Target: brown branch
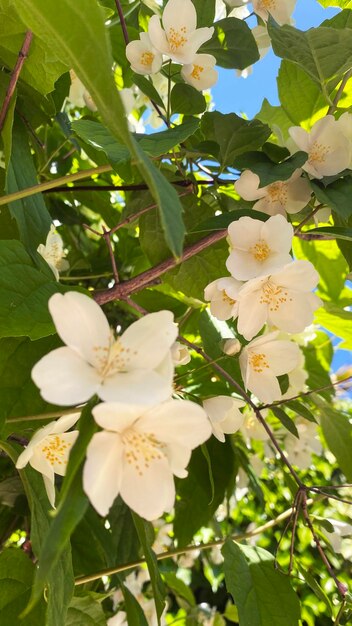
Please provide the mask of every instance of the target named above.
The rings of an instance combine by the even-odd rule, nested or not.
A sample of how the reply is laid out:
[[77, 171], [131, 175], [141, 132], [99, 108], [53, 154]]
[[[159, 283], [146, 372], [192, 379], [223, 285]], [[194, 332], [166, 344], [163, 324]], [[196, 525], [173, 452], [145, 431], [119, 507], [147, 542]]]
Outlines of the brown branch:
[[261, 410], [274, 407], [284, 403], [287, 403], [294, 400], [303, 398], [313, 394], [328, 390], [335, 386], [341, 385], [348, 381], [352, 379], [352, 376], [349, 376], [339, 381], [332, 382], [328, 385], [296, 395], [289, 398], [283, 399], [270, 404], [261, 405], [260, 408]]
[[[67, 187], [65, 186], [58, 186], [52, 189], [43, 190], [43, 193], [71, 192], [88, 191], [100, 192], [107, 191], [142, 191], [150, 189], [144, 182], [139, 184], [113, 185], [80, 185]], [[194, 187], [210, 185], [214, 185], [214, 180], [180, 180], [176, 181], [171, 181], [171, 184], [182, 187]], [[234, 184], [235, 180], [229, 180], [223, 181], [223, 180], [218, 183], [224, 185]]]
[[125, 300], [131, 294], [144, 288], [154, 281], [169, 270], [177, 266], [184, 261], [194, 256], [211, 245], [226, 237], [227, 233], [226, 229], [211, 234], [197, 242], [185, 248], [183, 255], [180, 259], [169, 258], [156, 266], [124, 282], [119, 284], [108, 290], [101, 292], [97, 292], [94, 297], [96, 301], [101, 305], [114, 300]]
[[26, 58], [27, 58], [33, 36], [33, 33], [29, 30], [25, 33], [25, 37], [14, 68], [11, 75], [10, 82], [8, 86], [6, 94], [0, 113], [0, 132], [4, 125], [6, 117], [21, 71]]
[[120, 0], [115, 0], [115, 2], [120, 21], [121, 26], [126, 46], [129, 42], [129, 36], [128, 34], [126, 21], [123, 12]]

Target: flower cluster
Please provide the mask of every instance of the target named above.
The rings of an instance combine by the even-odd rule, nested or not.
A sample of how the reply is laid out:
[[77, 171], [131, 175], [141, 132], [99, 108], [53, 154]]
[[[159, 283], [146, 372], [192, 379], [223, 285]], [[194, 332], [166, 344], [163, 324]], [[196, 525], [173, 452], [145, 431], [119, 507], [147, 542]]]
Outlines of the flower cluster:
[[126, 48], [126, 55], [131, 65], [132, 70], [139, 74], [146, 75], [153, 75], [161, 70], [164, 58], [182, 65], [181, 77], [189, 84], [201, 91], [209, 88], [217, 82], [217, 73], [214, 67], [217, 60], [210, 54], [196, 54], [199, 48], [213, 36], [214, 27], [197, 28], [197, 17], [196, 10], [191, 0], [169, 0], [165, 7], [161, 20], [157, 15], [153, 15], [150, 19], [147, 32], [140, 33], [139, 40], [135, 40], [129, 43]]
[[[132, 509], [147, 519], [155, 519], [174, 506], [175, 490], [173, 475], [184, 478], [192, 450], [209, 438], [211, 431], [210, 423], [203, 408], [196, 403], [172, 399], [174, 365], [188, 362], [188, 355], [176, 341], [177, 329], [171, 312], [165, 311], [149, 314], [131, 325], [122, 335], [115, 337], [101, 308], [89, 297], [77, 292], [68, 292], [64, 295], [56, 294], [49, 299], [49, 309], [60, 337], [65, 345], [44, 356], [33, 368], [32, 377], [46, 401], [63, 406], [82, 404], [97, 395], [104, 401], [93, 408], [93, 417], [102, 430], [94, 435], [88, 447], [83, 476], [84, 489], [96, 510], [104, 517], [119, 494]], [[70, 446], [78, 435], [77, 431], [66, 433], [67, 429], [78, 420], [78, 415], [62, 418], [36, 433], [18, 461], [18, 467], [22, 467], [28, 462], [43, 474], [51, 505], [55, 500], [54, 473], [64, 475]]]
[[[312, 291], [317, 286], [319, 275], [309, 261], [293, 260], [290, 254], [293, 235], [293, 228], [282, 215], [274, 215], [265, 222], [248, 217], [243, 217], [229, 225], [228, 229], [230, 252], [226, 265], [231, 276], [215, 280], [205, 288], [205, 300], [209, 301], [211, 313], [220, 320], [237, 319], [237, 329], [239, 334], [250, 343], [243, 348], [239, 358], [242, 376], [246, 387], [262, 401], [268, 403], [282, 398], [278, 377], [295, 372], [300, 365], [301, 355], [299, 347], [288, 338], [279, 337], [281, 331], [288, 333], [299, 333], [312, 323], [315, 310], [321, 305], [321, 301]], [[270, 333], [257, 336], [266, 325]]]

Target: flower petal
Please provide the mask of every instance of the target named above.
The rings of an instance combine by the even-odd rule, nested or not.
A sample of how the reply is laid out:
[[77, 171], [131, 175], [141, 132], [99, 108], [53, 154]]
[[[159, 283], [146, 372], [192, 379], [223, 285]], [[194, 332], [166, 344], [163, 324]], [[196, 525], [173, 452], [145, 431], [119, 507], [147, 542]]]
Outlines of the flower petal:
[[134, 405], [139, 403], [143, 406], [147, 404], [152, 405], [156, 404], [165, 400], [172, 395], [172, 386], [171, 381], [166, 378], [161, 374], [153, 370], [146, 370], [141, 369], [124, 373], [118, 373], [110, 378], [106, 378], [98, 393], [100, 398], [108, 402], [113, 402], [130, 403]]
[[137, 368], [147, 370], [156, 368], [166, 356], [168, 351], [171, 347], [177, 337], [178, 331], [177, 327], [173, 320], [173, 314], [169, 311], [161, 311], [146, 315], [128, 327], [119, 339], [129, 357], [126, 366], [130, 370]]
[[186, 468], [190, 460], [191, 456], [191, 450], [187, 447], [174, 443], [167, 445], [167, 450], [166, 452], [170, 467], [173, 474], [180, 478], [185, 478], [188, 474]]
[[100, 384], [100, 380], [97, 372], [84, 360], [75, 352], [66, 346], [55, 350], [46, 355], [36, 364], [32, 370], [32, 378], [35, 384], [39, 387], [41, 395], [46, 401], [62, 406], [67, 406], [79, 404], [87, 401], [98, 391]]
[[188, 32], [195, 31], [197, 24], [197, 16], [195, 7], [191, 0], [169, 0], [167, 3], [163, 12], [162, 21], [166, 32], [173, 28], [177, 31], [186, 28]]
[[289, 255], [292, 246], [293, 232], [293, 226], [281, 215], [276, 215], [271, 217], [264, 223], [263, 223], [261, 236], [268, 244], [271, 249], [278, 252]]
[[69, 414], [61, 417], [53, 423], [52, 434], [57, 433], [63, 433], [67, 431], [76, 424], [80, 417], [81, 413], [75, 413]]
[[250, 201], [257, 200], [266, 196], [266, 188], [259, 189], [260, 180], [258, 175], [249, 170], [245, 170], [235, 184], [235, 188], [238, 194], [244, 199]]
[[140, 405], [136, 405], [117, 402], [105, 402], [96, 406], [91, 410], [95, 421], [101, 428], [118, 433], [122, 433], [125, 429], [129, 427], [146, 411], [148, 407], [144, 407]]
[[284, 340], [276, 340], [263, 345], [263, 351], [269, 363], [270, 370], [277, 376], [289, 373], [297, 367], [300, 361], [300, 351], [298, 345], [290, 341]]
[[49, 300], [48, 306], [57, 331], [60, 337], [66, 345], [73, 349], [92, 365], [97, 366], [101, 363], [101, 358], [107, 355], [103, 352], [110, 346], [111, 340], [111, 331], [107, 320], [100, 306], [91, 298], [81, 293], [72, 291], [64, 294], [55, 293]]
[[258, 374], [249, 368], [249, 374], [246, 387], [262, 402], [268, 404], [280, 399], [282, 396], [280, 387], [277, 379], [271, 372]]
[[268, 306], [261, 297], [261, 291], [254, 291], [254, 290], [240, 297], [239, 304], [238, 327], [238, 331], [245, 339], [250, 340], [259, 332], [267, 321], [268, 313]]
[[94, 434], [89, 444], [87, 450], [87, 457], [83, 471], [83, 488], [93, 506], [101, 516], [106, 516], [110, 508], [120, 491], [123, 468], [123, 447], [120, 436], [116, 434], [104, 431]]

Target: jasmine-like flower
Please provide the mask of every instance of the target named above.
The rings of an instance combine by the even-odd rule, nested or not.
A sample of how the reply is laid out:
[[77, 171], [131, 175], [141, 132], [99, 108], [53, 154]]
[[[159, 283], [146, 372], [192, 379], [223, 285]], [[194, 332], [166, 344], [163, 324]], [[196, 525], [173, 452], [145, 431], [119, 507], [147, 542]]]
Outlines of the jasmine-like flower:
[[235, 184], [235, 188], [238, 194], [243, 198], [250, 201], [256, 200], [253, 209], [272, 215], [280, 214], [286, 217], [286, 213], [293, 214], [298, 212], [305, 208], [311, 197], [312, 191], [308, 181], [301, 177], [302, 170], [297, 169], [294, 173], [288, 180], [275, 182], [261, 188], [259, 176], [249, 170], [245, 170]]

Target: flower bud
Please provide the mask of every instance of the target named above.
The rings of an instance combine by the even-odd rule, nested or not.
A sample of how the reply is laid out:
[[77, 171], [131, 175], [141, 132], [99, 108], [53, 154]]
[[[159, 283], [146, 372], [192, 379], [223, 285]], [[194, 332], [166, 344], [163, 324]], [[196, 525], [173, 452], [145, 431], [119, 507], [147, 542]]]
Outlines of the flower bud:
[[241, 342], [237, 339], [229, 339], [224, 342], [222, 349], [225, 354], [229, 356], [233, 356], [238, 353], [239, 353], [242, 347]]

